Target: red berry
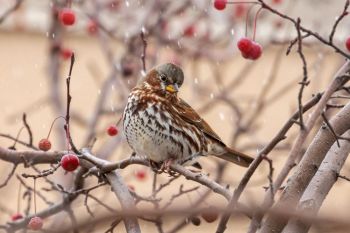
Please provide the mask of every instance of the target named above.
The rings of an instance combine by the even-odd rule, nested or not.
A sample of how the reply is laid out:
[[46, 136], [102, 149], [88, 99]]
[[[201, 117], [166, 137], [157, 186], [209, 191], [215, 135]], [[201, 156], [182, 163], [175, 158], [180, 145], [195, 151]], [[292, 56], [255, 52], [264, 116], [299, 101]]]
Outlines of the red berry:
[[207, 210], [203, 212], [202, 212], [201, 216], [206, 222], [211, 223], [215, 221], [218, 217], [218, 213], [213, 211], [214, 210], [207, 209], [209, 210]]
[[75, 170], [79, 165], [80, 164], [79, 159], [76, 154], [66, 154], [61, 158], [61, 162], [60, 162], [63, 169], [70, 172]]
[[38, 230], [42, 229], [43, 226], [43, 222], [42, 218], [41, 218], [37, 216], [33, 217], [32, 217], [29, 222], [28, 224], [28, 228], [35, 231]]
[[12, 215], [11, 218], [12, 221], [15, 221], [23, 218], [23, 215], [19, 213], [16, 213]]
[[346, 47], [349, 52], [350, 50], [350, 37], [348, 37], [346, 41]]
[[39, 142], [38, 146], [40, 150], [45, 151], [47, 151], [51, 149], [51, 142], [47, 139], [41, 139]]
[[250, 59], [250, 52], [246, 53], [245, 52], [241, 52], [242, 57], [246, 59]]
[[72, 12], [72, 10], [68, 8], [65, 8], [61, 10], [59, 14], [60, 21], [65, 25], [67, 26], [72, 25], [75, 23], [75, 14], [73, 10]]
[[214, 7], [218, 10], [222, 10], [226, 8], [227, 0], [215, 0], [214, 3]]
[[184, 35], [188, 37], [192, 37], [194, 35], [195, 31], [195, 27], [192, 25], [191, 25], [187, 27], [184, 32]]
[[242, 38], [238, 41], [237, 45], [239, 49], [242, 53], [249, 54], [249, 53], [253, 46], [253, 42], [248, 38]]
[[254, 41], [253, 46], [250, 52], [250, 59], [255, 60], [256, 60], [261, 56], [262, 52], [262, 46], [259, 44], [255, 42]]
[[66, 60], [70, 59], [73, 53], [74, 52], [70, 49], [68, 48], [64, 48], [60, 50], [61, 57], [65, 60]]
[[118, 130], [116, 126], [112, 125], [113, 126], [109, 126], [107, 130], [107, 132], [109, 136], [114, 136], [118, 134]]
[[255, 60], [259, 58], [262, 54], [262, 49], [261, 45], [257, 43], [252, 41], [248, 38], [242, 38], [238, 41], [237, 45], [243, 57], [247, 59]]
[[145, 180], [147, 176], [147, 174], [145, 170], [137, 170], [135, 173], [136, 178], [141, 181]]
[[98, 26], [96, 22], [97, 21], [91, 20], [88, 22], [87, 28], [88, 32], [90, 35], [94, 35], [96, 34], [98, 30]]

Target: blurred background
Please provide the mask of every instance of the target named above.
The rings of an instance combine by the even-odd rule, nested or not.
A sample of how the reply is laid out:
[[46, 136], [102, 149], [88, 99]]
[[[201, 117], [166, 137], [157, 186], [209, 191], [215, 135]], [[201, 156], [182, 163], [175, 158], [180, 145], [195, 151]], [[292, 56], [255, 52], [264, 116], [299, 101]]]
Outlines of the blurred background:
[[[118, 122], [125, 106], [127, 95], [144, 73], [141, 58], [145, 48], [146, 71], [158, 64], [169, 62], [176, 63], [184, 69], [185, 81], [179, 94], [206, 120], [228, 145], [253, 156], [266, 145], [297, 109], [297, 97], [302, 77], [302, 63], [294, 45], [288, 57], [286, 52], [290, 42], [296, 37], [296, 31], [293, 24], [265, 10], [261, 11], [257, 18], [255, 41], [263, 47], [261, 58], [253, 61], [243, 58], [236, 45], [237, 41], [243, 37], [254, 38], [254, 18], [259, 7], [244, 3], [227, 5], [223, 11], [215, 9], [212, 1], [202, 0], [174, 1], [158, 0], [136, 1], [100, 0], [72, 1], [0, 0], [0, 135], [16, 137], [23, 125], [22, 116], [26, 112], [27, 120], [33, 132], [34, 146], [43, 138], [47, 137], [51, 124], [56, 117], [65, 115], [66, 99], [66, 80], [70, 62], [70, 54], [74, 52], [76, 60], [73, 70], [71, 85], [71, 131], [73, 139], [78, 148], [85, 147], [97, 138], [92, 151], [102, 158], [113, 161], [129, 157], [131, 152], [123, 137], [120, 123], [118, 136], [109, 137], [106, 132], [107, 127]], [[345, 1], [317, 0], [266, 0], [270, 6], [294, 18], [300, 17], [302, 25], [328, 38], [335, 20], [342, 12]], [[310, 83], [305, 90], [303, 101], [307, 101], [315, 94], [323, 91], [345, 59], [328, 47], [310, 38], [305, 38], [303, 48], [307, 61]], [[21, 192], [18, 178], [12, 177], [7, 185], [0, 189], [0, 225], [10, 221], [10, 216], [17, 212], [33, 213], [33, 202], [24, 194], [27, 189], [22, 185]], [[233, 190], [244, 174], [246, 169], [209, 157], [200, 159], [202, 172]], [[350, 185], [340, 180], [330, 193], [321, 210], [321, 214], [348, 216]], [[133, 165], [120, 171], [125, 181], [137, 194], [150, 196], [153, 173], [149, 168]], [[241, 198], [242, 203], [253, 206], [261, 202], [268, 184], [268, 163], [263, 163], [253, 177]], [[279, 144], [269, 156], [273, 160], [274, 174], [278, 173], [285, 160], [299, 127], [295, 126], [288, 134], [288, 138]], [[53, 150], [65, 150], [65, 134], [63, 128], [64, 120], [57, 120], [50, 136]], [[186, 188], [196, 187], [196, 183], [180, 178], [158, 194], [166, 204], [182, 183]], [[345, 18], [339, 25], [334, 37], [335, 44], [346, 52], [345, 41], [350, 32], [349, 19]], [[91, 193], [113, 209], [119, 209], [119, 203], [108, 187], [102, 187]], [[67, 214], [63, 212], [45, 219], [44, 229], [53, 233], [61, 223], [70, 223]], [[196, 202], [208, 189], [200, 186], [196, 191], [183, 195], [173, 202], [186, 206]], [[200, 227], [189, 223], [177, 232], [214, 232], [218, 222], [208, 223], [202, 219]], [[250, 219], [239, 215], [231, 218], [228, 232], [246, 232]], [[62, 199], [60, 193], [44, 190], [50, 185], [44, 180], [38, 180], [38, 189], [52, 204]], [[73, 175], [64, 173], [60, 168], [50, 179], [68, 189], [72, 186]], [[217, 194], [212, 193], [202, 203], [203, 207], [223, 206], [228, 202]], [[83, 196], [72, 205], [78, 218], [93, 218], [87, 212]], [[70, 26], [62, 24], [58, 13], [68, 7], [75, 13], [75, 23]], [[165, 232], [171, 232], [179, 221], [181, 216], [163, 219]], [[90, 198], [89, 205], [95, 215], [110, 211]], [[0, 161], [0, 184], [12, 169], [10, 164]], [[141, 220], [142, 232], [158, 232], [153, 223]], [[84, 230], [91, 232], [104, 232], [110, 227], [108, 222]], [[11, 147], [15, 141], [5, 137], [0, 137], [0, 146]], [[34, 173], [32, 169], [19, 166], [15, 174]], [[38, 197], [38, 211], [50, 206]], [[167, 182], [170, 178], [165, 174], [158, 176], [158, 184]], [[28, 141], [27, 131], [23, 130], [18, 137], [22, 141]], [[96, 178], [88, 178], [86, 186], [96, 184]], [[125, 232], [124, 225], [120, 223], [115, 232]], [[32, 180], [21, 178], [30, 187], [34, 186]], [[30, 150], [22, 145], [16, 144], [17, 150]], [[343, 170], [344, 176], [349, 173], [347, 164]], [[141, 36], [141, 31], [147, 43], [146, 49]], [[43, 170], [50, 166], [37, 166]], [[141, 206], [150, 204], [140, 202]], [[321, 232], [318, 228], [312, 232]]]

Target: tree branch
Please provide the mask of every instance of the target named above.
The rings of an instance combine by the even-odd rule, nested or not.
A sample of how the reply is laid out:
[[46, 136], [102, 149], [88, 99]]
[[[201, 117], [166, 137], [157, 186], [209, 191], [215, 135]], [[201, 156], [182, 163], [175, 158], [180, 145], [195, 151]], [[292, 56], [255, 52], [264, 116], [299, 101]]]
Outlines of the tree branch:
[[[132, 211], [136, 209], [135, 204], [131, 195], [128, 189], [128, 188], [122, 180], [120, 176], [117, 171], [114, 171], [107, 174], [106, 175], [106, 176], [110, 183], [113, 191], [119, 200], [121, 204], [123, 210]], [[138, 221], [136, 217], [124, 217], [123, 219], [126, 230], [129, 233], [141, 233], [141, 230]]]
[[[298, 204], [297, 211], [310, 215], [316, 215], [327, 195], [337, 180], [338, 175], [346, 160], [350, 152], [350, 142], [346, 141], [342, 141], [340, 147], [335, 142], [327, 153], [318, 170], [310, 182], [302, 196]], [[284, 229], [282, 233], [292, 233], [296, 232], [301, 233], [307, 233], [312, 223], [303, 220], [302, 218], [292, 218], [289, 222]], [[350, 135], [350, 131], [348, 131], [342, 136], [349, 137]], [[301, 172], [300, 176], [304, 176]]]
[[[321, 128], [310, 145], [299, 165], [287, 184], [285, 189], [289, 192], [283, 192], [279, 200], [273, 209], [294, 209], [298, 201], [312, 178], [315, 174], [323, 159], [330, 148], [335, 141], [335, 139], [329, 128], [322, 128]], [[338, 134], [342, 134], [350, 128], [350, 103], [349, 103], [335, 116], [334, 116], [330, 122], [334, 131]], [[269, 216], [261, 229], [261, 233], [267, 233], [272, 231], [276, 233], [281, 232], [289, 219], [282, 218], [278, 216]]]

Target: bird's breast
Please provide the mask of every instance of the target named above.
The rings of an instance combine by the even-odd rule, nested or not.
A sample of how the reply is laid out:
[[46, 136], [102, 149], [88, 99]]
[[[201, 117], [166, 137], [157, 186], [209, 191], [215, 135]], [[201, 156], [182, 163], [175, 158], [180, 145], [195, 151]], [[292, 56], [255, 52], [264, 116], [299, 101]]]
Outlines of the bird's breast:
[[182, 119], [169, 110], [169, 106], [165, 99], [155, 96], [142, 94], [139, 90], [130, 95], [124, 113], [123, 121], [124, 133], [129, 144], [138, 154], [147, 156], [154, 161], [163, 161], [170, 158], [177, 159], [182, 159], [200, 153], [207, 148], [203, 148], [203, 135], [196, 127], [181, 120]]

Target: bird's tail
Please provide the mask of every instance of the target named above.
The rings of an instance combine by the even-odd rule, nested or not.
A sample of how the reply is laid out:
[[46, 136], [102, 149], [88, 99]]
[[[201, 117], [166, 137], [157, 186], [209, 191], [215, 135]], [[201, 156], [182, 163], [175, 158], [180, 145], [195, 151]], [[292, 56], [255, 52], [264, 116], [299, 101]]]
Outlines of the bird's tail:
[[228, 147], [226, 147], [224, 148], [225, 152], [221, 154], [216, 154], [215, 156], [225, 160], [247, 168], [254, 159], [251, 157], [245, 154], [235, 150]]

